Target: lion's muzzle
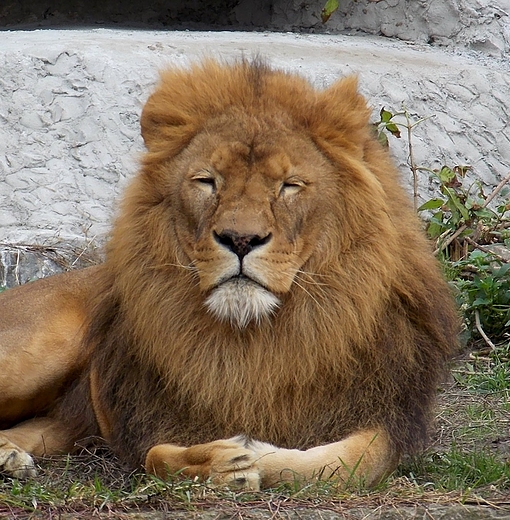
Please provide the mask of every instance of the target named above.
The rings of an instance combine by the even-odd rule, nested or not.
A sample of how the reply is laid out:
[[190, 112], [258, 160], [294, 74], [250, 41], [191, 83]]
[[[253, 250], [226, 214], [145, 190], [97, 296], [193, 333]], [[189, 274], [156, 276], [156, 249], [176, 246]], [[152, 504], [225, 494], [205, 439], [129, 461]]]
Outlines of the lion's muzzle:
[[237, 255], [241, 261], [248, 254], [255, 248], [265, 245], [271, 240], [271, 233], [264, 236], [255, 235], [255, 234], [246, 235], [238, 234], [236, 231], [222, 231], [220, 234], [214, 232], [215, 240], [222, 246], [228, 249]]
[[236, 326], [243, 328], [252, 321], [258, 322], [274, 313], [280, 304], [280, 300], [272, 293], [257, 283], [243, 276], [238, 276], [230, 279], [216, 287], [205, 301], [205, 305], [212, 314], [222, 321], [227, 321]]

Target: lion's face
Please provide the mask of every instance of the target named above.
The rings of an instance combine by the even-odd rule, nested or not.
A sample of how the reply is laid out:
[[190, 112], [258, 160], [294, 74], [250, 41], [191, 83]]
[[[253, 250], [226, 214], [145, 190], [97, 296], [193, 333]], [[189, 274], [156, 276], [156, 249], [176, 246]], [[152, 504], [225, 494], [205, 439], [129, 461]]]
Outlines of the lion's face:
[[[305, 79], [272, 71], [262, 64], [252, 66], [242, 62], [226, 70], [213, 61], [187, 70], [164, 73], [159, 87], [146, 103], [141, 120], [142, 132], [147, 148], [142, 173], [127, 196], [124, 205], [125, 223], [116, 225], [117, 260], [137, 247], [144, 259], [151, 255], [154, 269], [164, 265], [183, 266], [194, 271], [198, 280], [201, 301], [217, 319], [242, 327], [270, 316], [278, 307], [295, 300], [293, 296], [308, 294], [311, 286], [323, 285], [319, 263], [326, 267], [367, 228], [366, 214], [370, 206], [359, 199], [370, 199], [381, 190], [380, 184], [363, 163], [364, 145], [370, 136], [368, 122], [370, 111], [357, 91], [356, 79], [352, 78], [337, 83], [324, 92], [316, 92]], [[381, 227], [385, 217], [384, 207], [380, 205], [380, 215], [371, 219], [371, 233]], [[182, 272], [167, 275], [177, 283]], [[146, 215], [146, 209], [158, 207]]]
[[259, 320], [272, 313], [296, 280], [296, 276], [315, 248], [320, 234], [319, 217], [328, 201], [320, 201], [321, 184], [330, 167], [310, 140], [278, 124], [278, 118], [268, 121], [239, 117], [213, 122], [192, 141], [178, 164], [180, 171], [180, 184], [178, 188], [179, 219], [175, 223], [176, 236], [188, 263], [196, 270], [207, 308], [217, 317], [242, 327], [252, 320]]

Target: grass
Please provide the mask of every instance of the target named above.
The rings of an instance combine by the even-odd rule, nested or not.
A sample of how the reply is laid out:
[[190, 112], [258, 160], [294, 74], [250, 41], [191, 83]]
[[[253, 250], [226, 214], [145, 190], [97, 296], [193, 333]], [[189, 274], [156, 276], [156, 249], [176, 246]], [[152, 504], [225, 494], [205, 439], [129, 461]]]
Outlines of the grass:
[[472, 359], [461, 368], [454, 369], [454, 376], [460, 385], [462, 385], [474, 393], [483, 394], [498, 394], [510, 400], [510, 343], [498, 347], [493, 350], [486, 350], [479, 354], [472, 355]]
[[510, 490], [510, 465], [501, 459], [494, 453], [490, 451], [472, 451], [453, 445], [448, 451], [430, 454], [415, 460], [404, 468], [404, 474], [413, 479], [414, 483], [418, 486], [443, 492], [447, 492], [459, 490], [465, 492], [473, 490], [482, 490], [490, 485], [494, 489], [499, 488], [503, 491]]

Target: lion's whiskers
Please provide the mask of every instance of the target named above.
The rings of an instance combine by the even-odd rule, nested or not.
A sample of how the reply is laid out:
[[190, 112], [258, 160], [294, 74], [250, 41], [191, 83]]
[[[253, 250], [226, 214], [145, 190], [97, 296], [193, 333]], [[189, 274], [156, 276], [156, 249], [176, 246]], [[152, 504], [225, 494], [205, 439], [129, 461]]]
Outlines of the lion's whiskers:
[[324, 297], [326, 294], [324, 290], [321, 286], [327, 285], [319, 282], [316, 282], [312, 279], [311, 281], [300, 278], [300, 275], [305, 275], [311, 278], [312, 276], [311, 274], [304, 271], [298, 269], [295, 275], [286, 272], [280, 273], [292, 279], [293, 283], [312, 299], [323, 312], [325, 309], [315, 296], [300, 282], [307, 283], [314, 286], [319, 288], [319, 289]]
[[[312, 293], [308, 290], [301, 284], [299, 282], [297, 278], [295, 276], [294, 281], [295, 285], [298, 287], [310, 297], [317, 305], [322, 311], [326, 312], [325, 308], [322, 305]], [[324, 294], [324, 291], [321, 292]]]
[[168, 263], [158, 264], [150, 267], [153, 269], [159, 269], [165, 267], [176, 267], [195, 272], [198, 272], [198, 270], [195, 266], [194, 267], [193, 262], [189, 265], [185, 265], [181, 263]]
[[199, 276], [199, 272], [198, 268], [193, 265], [194, 261], [192, 261], [189, 265], [185, 265], [181, 263], [173, 263], [167, 262], [169, 263], [157, 264], [150, 267], [154, 270], [159, 269], [167, 267], [176, 267], [188, 271], [194, 275], [193, 279], [195, 288], [196, 286], [197, 288], [200, 284]]
[[319, 286], [328, 286], [328, 284], [314, 280], [314, 276], [322, 276], [317, 274], [304, 271], [300, 269], [298, 269], [296, 273], [296, 276], [300, 276], [300, 280], [305, 283], [312, 285]]

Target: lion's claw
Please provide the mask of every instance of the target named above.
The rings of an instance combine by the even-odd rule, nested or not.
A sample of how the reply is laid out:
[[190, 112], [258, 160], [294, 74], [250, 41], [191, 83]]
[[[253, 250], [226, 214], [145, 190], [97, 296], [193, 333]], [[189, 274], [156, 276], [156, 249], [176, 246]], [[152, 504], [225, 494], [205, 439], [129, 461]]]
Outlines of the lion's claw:
[[255, 453], [251, 450], [241, 447], [239, 448], [226, 448], [216, 452], [211, 464], [211, 481], [214, 486], [256, 491], [260, 490], [260, 478], [258, 470], [255, 465]]
[[0, 471], [10, 476], [17, 478], [26, 478], [35, 477], [37, 473], [32, 457], [26, 452], [16, 449], [0, 449]]

